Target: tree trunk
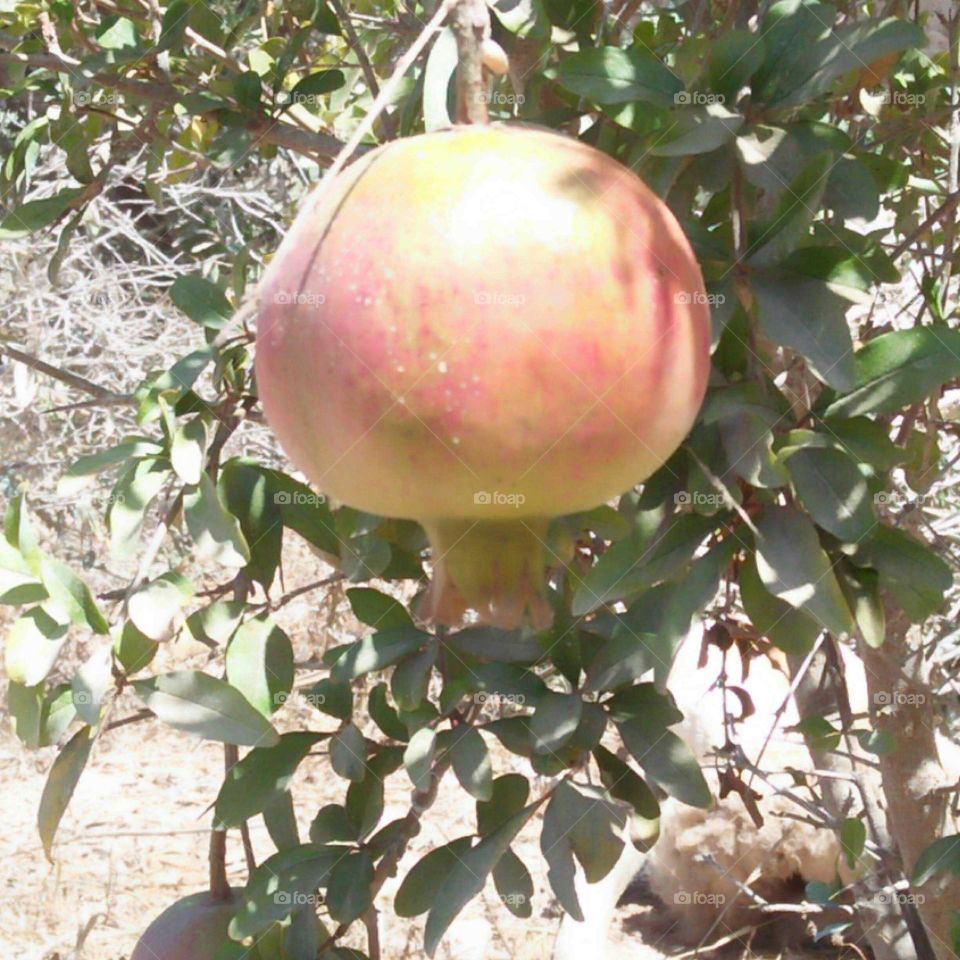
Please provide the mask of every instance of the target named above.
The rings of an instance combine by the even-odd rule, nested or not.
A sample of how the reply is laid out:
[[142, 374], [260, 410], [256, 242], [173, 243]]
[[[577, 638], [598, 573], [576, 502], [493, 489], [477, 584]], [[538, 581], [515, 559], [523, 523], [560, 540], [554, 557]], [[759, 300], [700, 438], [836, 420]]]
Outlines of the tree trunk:
[[[844, 779], [822, 778], [818, 786], [825, 808], [834, 819], [841, 820], [863, 813], [869, 836], [884, 854], [892, 848], [885, 817], [877, 801], [881, 791], [881, 779], [878, 771], [868, 764], [855, 760], [865, 756], [855, 739], [847, 736], [845, 746], [854, 759], [831, 752], [809, 751], [815, 769], [856, 776], [856, 783]], [[877, 960], [917, 960], [916, 950], [898, 902], [891, 896], [888, 864], [864, 860], [869, 866], [853, 880], [852, 887], [864, 934]], [[849, 713], [847, 683], [822, 650], [814, 659], [804, 675], [798, 679], [795, 696], [800, 717], [839, 713]], [[789, 657], [791, 672], [795, 677], [805, 657]]]
[[[861, 656], [865, 667], [871, 717], [874, 728], [891, 736], [897, 747], [879, 757], [888, 829], [898, 849], [906, 872], [909, 877], [922, 851], [939, 837], [957, 832], [957, 823], [949, 808], [950, 793], [944, 789], [956, 780], [945, 771], [937, 741], [937, 715], [929, 681], [929, 666], [923, 655], [921, 631], [888, 603], [887, 608], [888, 622], [885, 643], [875, 650], [861, 644]], [[951, 927], [954, 914], [960, 910], [960, 877], [940, 874], [913, 892], [918, 911], [926, 927], [937, 960], [949, 960], [956, 956], [951, 946]]]

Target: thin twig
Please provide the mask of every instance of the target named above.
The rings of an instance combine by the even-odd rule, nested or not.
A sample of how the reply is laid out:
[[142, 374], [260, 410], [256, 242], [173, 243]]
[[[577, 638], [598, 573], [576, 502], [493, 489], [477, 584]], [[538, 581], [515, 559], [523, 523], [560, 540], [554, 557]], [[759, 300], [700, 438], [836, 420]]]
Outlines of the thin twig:
[[96, 397], [98, 401], [112, 403], [127, 399], [78, 375], [51, 365], [29, 354], [3, 343], [0, 347], [0, 352], [38, 372], [75, 388]]

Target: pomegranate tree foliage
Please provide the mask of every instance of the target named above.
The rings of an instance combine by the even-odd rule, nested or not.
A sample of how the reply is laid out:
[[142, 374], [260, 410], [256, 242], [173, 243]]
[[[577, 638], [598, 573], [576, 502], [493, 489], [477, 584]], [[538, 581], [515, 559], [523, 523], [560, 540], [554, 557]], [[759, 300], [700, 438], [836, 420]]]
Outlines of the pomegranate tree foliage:
[[[706, 807], [712, 796], [693, 755], [671, 728], [682, 718], [662, 686], [673, 651], [699, 617], [713, 642], [805, 655], [823, 635], [881, 645], [891, 609], [920, 624], [938, 609], [953, 577], [945, 561], [901, 525], [906, 513], [897, 469], [915, 493], [926, 494], [938, 469], [939, 393], [960, 374], [960, 335], [947, 289], [957, 195], [946, 190], [947, 58], [922, 54], [923, 32], [907, 11], [883, 20], [892, 4], [782, 2], [679, 6], [673, 10], [572, 0], [525, 0], [496, 9], [495, 31], [517, 73], [493, 86], [493, 118], [535, 122], [578, 135], [632, 167], [669, 203], [696, 248], [711, 299], [714, 345], [712, 383], [695, 429], [665, 467], [618, 503], [555, 521], [554, 536], [578, 544], [573, 561], [552, 573], [553, 627], [543, 632], [424, 628], [383, 585], [423, 585], [426, 541], [416, 524], [332, 507], [290, 474], [222, 451], [238, 424], [258, 414], [247, 303], [277, 235], [252, 235], [246, 248], [217, 250], [218, 269], [177, 278], [168, 295], [197, 326], [196, 341], [168, 371], [146, 372], [135, 399], [140, 433], [66, 467], [60, 489], [71, 493], [110, 470], [116, 478], [106, 518], [117, 555], [141, 557], [141, 575], [106, 600], [95, 597], [77, 574], [37, 545], [23, 496], [10, 502], [0, 546], [0, 601], [22, 609], [5, 642], [11, 717], [25, 747], [59, 746], [38, 813], [46, 853], [97, 738], [108, 737], [114, 699], [129, 687], [157, 723], [244, 749], [213, 801], [215, 829], [232, 830], [261, 815], [277, 851], [251, 874], [230, 934], [266, 938], [294, 958], [363, 956], [338, 944], [397, 866], [448, 770], [476, 806], [476, 828], [409, 866], [393, 907], [404, 918], [426, 914], [425, 949], [432, 955], [450, 922], [491, 876], [507, 910], [530, 917], [532, 878], [510, 844], [536, 814], [554, 894], [575, 917], [574, 861], [596, 880], [616, 861], [628, 812], [654, 828], [663, 795]], [[338, 3], [54, 3], [7, 3], [0, 14], [3, 79], [18, 125], [2, 168], [5, 238], [54, 229], [61, 239], [51, 274], [119, 160], [146, 152], [145, 193], [161, 211], [168, 184], [212, 170], [228, 179], [293, 150], [317, 177], [365, 113], [432, 9], [369, 3], [348, 16]], [[297, 680], [290, 639], [270, 617], [285, 596], [278, 575], [283, 542], [299, 536], [331, 563], [365, 632], [325, 653], [329, 674], [311, 686]], [[447, 116], [450, 43], [442, 33], [433, 52], [419, 58], [373, 129], [376, 140], [415, 133]], [[320, 751], [343, 783], [342, 800], [317, 810], [307, 838], [298, 833], [289, 782], [301, 761]], [[185, 630], [217, 653], [208, 671], [153, 672], [154, 653]], [[856, 307], [910, 265], [919, 280], [919, 299], [895, 321]], [[179, 529], [182, 553], [217, 565], [223, 576], [201, 593], [177, 565], [163, 573], [155, 560], [165, 531]], [[63, 644], [83, 634], [103, 639], [69, 682], [52, 680]], [[316, 706], [310, 729], [280, 734], [273, 722], [295, 694]], [[918, 882], [958, 865], [956, 838], [943, 837], [918, 867]], [[385, 782], [406, 777], [414, 791], [408, 815], [384, 822]], [[76, 185], [36, 196], [37, 165], [52, 159], [67, 168]], [[803, 728], [820, 748], [838, 745], [841, 729], [827, 717], [806, 717]], [[492, 774], [491, 739], [516, 756], [510, 773]], [[860, 719], [852, 732], [877, 750], [896, 748]], [[864, 850], [865, 832], [846, 822], [843, 843], [854, 859]], [[739, 783], [735, 751], [717, 762]]]

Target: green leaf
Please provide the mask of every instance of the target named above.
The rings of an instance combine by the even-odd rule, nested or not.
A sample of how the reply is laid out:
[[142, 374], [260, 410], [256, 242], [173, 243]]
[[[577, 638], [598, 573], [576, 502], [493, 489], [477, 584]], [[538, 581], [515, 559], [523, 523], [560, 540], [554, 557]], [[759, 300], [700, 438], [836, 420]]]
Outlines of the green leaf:
[[7, 706], [14, 733], [27, 749], [32, 750], [37, 749], [41, 742], [42, 720], [44, 696], [43, 685], [26, 686], [11, 679], [7, 688]]
[[291, 641], [285, 632], [278, 627], [268, 615], [261, 614], [244, 622], [233, 635], [226, 653], [226, 669], [229, 683], [243, 694], [259, 712], [268, 717], [286, 702], [293, 687], [294, 675], [294, 656]]
[[815, 529], [807, 518], [791, 508], [768, 508], [758, 521], [757, 554], [757, 568], [764, 586], [775, 596], [808, 614], [825, 629], [838, 636], [849, 632], [853, 625], [851, 616], [827, 555], [820, 546]]
[[334, 664], [330, 676], [335, 682], [345, 682], [375, 671], [382, 670], [419, 649], [429, 640], [431, 636], [411, 626], [382, 630], [349, 646]]
[[64, 189], [45, 199], [28, 201], [6, 215], [0, 223], [0, 240], [18, 239], [51, 224], [76, 206], [77, 202], [86, 192], [86, 187]]
[[526, 777], [516, 772], [496, 778], [492, 784], [491, 796], [486, 800], [478, 800], [476, 807], [477, 831], [482, 837], [492, 833], [523, 808], [528, 799], [530, 786]]
[[471, 847], [472, 837], [465, 836], [430, 851], [417, 862], [404, 879], [397, 892], [394, 905], [396, 914], [401, 917], [408, 918], [417, 916], [428, 911], [436, 900], [455, 865], [460, 862]]
[[304, 104], [313, 105], [314, 99], [334, 91], [344, 86], [346, 80], [343, 72], [336, 69], [329, 69], [316, 72], [301, 79], [288, 94], [288, 102], [295, 104]]
[[877, 570], [881, 587], [889, 592], [912, 622], [921, 622], [942, 606], [946, 594], [953, 586], [953, 576], [949, 566], [925, 545], [897, 529], [879, 525], [868, 539], [862, 541], [852, 559], [858, 565], [871, 567]]
[[175, 571], [169, 571], [159, 577], [137, 588], [127, 601], [127, 611], [130, 620], [140, 633], [148, 639], [158, 642], [169, 640], [178, 628], [183, 606], [193, 597], [193, 587], [183, 575]]
[[295, 910], [297, 905], [308, 902], [318, 888], [326, 885], [332, 870], [350, 851], [350, 847], [335, 845], [323, 846], [306, 844], [279, 852], [268, 858], [251, 874], [244, 891], [244, 901], [229, 924], [229, 935], [236, 940], [257, 936], [274, 923], [282, 920]]
[[310, 827], [310, 839], [312, 843], [321, 844], [337, 841], [353, 841], [357, 839], [353, 826], [348, 818], [346, 808], [337, 804], [327, 804], [319, 810]]
[[744, 120], [742, 115], [719, 104], [710, 104], [703, 106], [693, 106], [676, 109], [668, 115], [666, 128], [648, 152], [653, 156], [689, 156], [707, 153], [733, 141]]
[[633, 809], [635, 817], [645, 821], [642, 839], [654, 838], [659, 828], [660, 806], [655, 795], [647, 784], [632, 768], [603, 746], [597, 746], [592, 753], [598, 766], [602, 783], [614, 798], [629, 804]]
[[622, 829], [625, 823], [624, 809], [604, 798], [603, 794], [594, 788], [575, 785], [569, 781], [561, 781], [551, 798], [544, 816], [540, 845], [548, 864], [548, 880], [563, 909], [579, 922], [584, 919], [573, 882], [575, 873], [574, 856], [582, 865], [588, 883], [595, 883], [607, 875], [619, 858], [623, 848]]
[[33, 607], [12, 624], [8, 632], [5, 645], [5, 655], [6, 673], [11, 681], [32, 687], [42, 682], [51, 670], [67, 637], [68, 626], [55, 620], [41, 607]]
[[361, 781], [366, 774], [366, 741], [358, 727], [350, 722], [332, 737], [329, 750], [331, 764], [334, 770], [339, 776], [352, 781]]
[[126, 674], [133, 674], [147, 667], [152, 661], [156, 654], [159, 647], [158, 643], [150, 639], [140, 632], [132, 622], [126, 621], [115, 639], [113, 648], [114, 654]]
[[102, 702], [113, 684], [111, 651], [109, 647], [99, 647], [93, 651], [80, 667], [71, 682], [71, 693], [77, 716], [85, 723], [95, 727], [100, 723]]
[[279, 508], [283, 524], [294, 531], [317, 549], [333, 558], [339, 556], [341, 544], [330, 509], [323, 496], [315, 493], [306, 485], [276, 470], [267, 470], [272, 500]]
[[198, 274], [191, 274], [177, 279], [170, 288], [169, 294], [174, 305], [190, 319], [201, 326], [214, 330], [220, 330], [233, 313], [233, 308], [221, 289], [216, 285]]
[[541, 0], [496, 0], [491, 5], [492, 12], [507, 31], [521, 38], [531, 40], [549, 40], [551, 25]]
[[821, 631], [817, 622], [801, 610], [797, 609], [768, 591], [759, 576], [754, 555], [751, 553], [740, 567], [739, 584], [744, 610], [758, 633], [789, 654], [802, 656], [809, 652]]
[[612, 719], [617, 723], [638, 719], [644, 723], [661, 727], [671, 726], [683, 721], [683, 714], [676, 706], [672, 694], [662, 692], [651, 682], [637, 684], [616, 694], [604, 703]]
[[416, 653], [401, 661], [395, 669], [391, 678], [391, 693], [400, 710], [408, 711], [417, 710], [426, 698], [433, 667], [438, 652], [436, 643], [431, 643], [426, 650]]
[[383, 776], [375, 769], [378, 757], [374, 757], [368, 765], [374, 775], [366, 777], [361, 781], [351, 782], [346, 795], [345, 808], [356, 838], [363, 840], [375, 829], [383, 813], [385, 800], [385, 794]]
[[191, 7], [189, 0], [173, 0], [164, 12], [160, 35], [154, 51], [158, 53], [168, 50], [175, 50], [180, 48], [185, 30], [188, 25]]
[[349, 683], [336, 683], [328, 677], [320, 680], [302, 693], [303, 699], [324, 713], [341, 720], [349, 720], [352, 715], [353, 707], [353, 696], [352, 689]]
[[574, 593], [573, 612], [575, 616], [585, 615], [604, 605], [647, 588], [657, 582], [672, 576], [688, 562], [702, 542], [718, 525], [720, 519], [691, 514], [680, 514], [670, 518], [662, 531], [651, 543], [635, 535], [612, 546], [589, 571]]
[[800, 105], [828, 91], [834, 80], [844, 74], [864, 67], [887, 55], [904, 51], [911, 47], [922, 48], [926, 41], [922, 30], [915, 24], [900, 18], [890, 18], [882, 21], [868, 20], [851, 23], [833, 30], [829, 29], [830, 20], [824, 22], [825, 32], [815, 44], [802, 46], [796, 53], [804, 55], [802, 59], [791, 57], [779, 67], [780, 84], [769, 103], [781, 109]]
[[124, 17], [115, 17], [108, 26], [97, 33], [97, 41], [103, 49], [116, 51], [129, 50], [134, 51], [140, 47], [140, 39], [134, 22]]
[[960, 376], [960, 331], [938, 326], [924, 326], [884, 334], [868, 342], [855, 356], [855, 382], [848, 387], [849, 393], [828, 403], [823, 413], [824, 417], [855, 417], [860, 415], [893, 413], [925, 399], [940, 385]]
[[281, 560], [283, 533], [282, 514], [272, 487], [269, 473], [254, 462], [239, 458], [233, 458], [222, 466], [217, 485], [218, 493], [227, 510], [239, 521], [243, 538], [249, 546], [250, 558], [245, 570], [248, 576], [269, 590]]
[[493, 870], [494, 883], [501, 901], [515, 917], [525, 919], [532, 916], [532, 902], [534, 891], [533, 880], [526, 866], [511, 849], [508, 848]]
[[632, 49], [628, 50], [609, 46], [585, 49], [563, 58], [556, 70], [556, 80], [563, 87], [573, 93], [599, 104], [612, 104], [642, 101], [665, 107], [674, 106], [676, 95], [683, 90], [683, 84], [674, 74], [655, 58]]
[[38, 827], [43, 848], [47, 859], [52, 862], [51, 849], [57, 830], [88, 760], [94, 740], [93, 730], [86, 726], [71, 738], [59, 753], [50, 770], [42, 792], [38, 812]]
[[417, 790], [423, 792], [429, 788], [431, 780], [431, 773], [436, 744], [436, 733], [431, 727], [422, 727], [413, 734], [404, 752], [403, 762], [412, 783]]
[[656, 663], [657, 636], [651, 633], [636, 634], [624, 626], [623, 621], [612, 637], [604, 641], [587, 664], [585, 682], [583, 688], [585, 692], [613, 690], [629, 684], [643, 676]]
[[82, 457], [73, 463], [62, 475], [57, 486], [57, 496], [70, 497], [90, 485], [96, 474], [130, 460], [148, 456], [155, 456], [162, 453], [162, 447], [154, 442], [140, 439], [126, 441], [108, 449], [89, 456]]
[[536, 636], [525, 637], [519, 630], [508, 631], [490, 627], [469, 627], [446, 635], [445, 644], [470, 657], [504, 663], [530, 664], [540, 659], [543, 654], [543, 648]]
[[812, 159], [790, 185], [783, 191], [773, 212], [765, 222], [757, 226], [755, 235], [751, 236], [748, 262], [753, 266], [763, 267], [777, 264], [796, 248], [809, 233], [812, 222], [820, 211], [828, 177], [834, 162], [831, 153], [824, 152]]
[[214, 829], [223, 830], [238, 827], [245, 821], [262, 812], [281, 795], [288, 792], [290, 783], [299, 765], [315, 745], [328, 734], [308, 732], [294, 732], [281, 735], [276, 746], [254, 748], [228, 772], [216, 799], [214, 811]]
[[780, 269], [755, 272], [751, 279], [751, 288], [756, 300], [760, 323], [765, 333], [775, 342], [798, 352], [808, 361], [814, 373], [824, 382], [839, 391], [852, 389], [856, 376], [852, 341], [845, 314], [852, 301], [840, 295], [834, 288], [820, 281], [804, 279]]
[[170, 451], [170, 460], [174, 471], [185, 484], [194, 485], [199, 484], [205, 465], [207, 448], [209, 441], [208, 423], [204, 417], [198, 416], [184, 423], [179, 423], [171, 438]]
[[211, 479], [204, 473], [199, 484], [184, 495], [184, 514], [187, 526], [196, 546], [197, 557], [202, 560], [211, 560], [228, 567], [242, 567], [250, 561], [249, 549], [241, 531], [239, 521], [227, 511]]
[[840, 826], [840, 836], [841, 846], [846, 862], [851, 870], [856, 868], [857, 862], [863, 853], [866, 841], [866, 827], [862, 819], [856, 818], [846, 818]]
[[644, 719], [637, 718], [616, 724], [624, 745], [643, 770], [647, 778], [666, 792], [682, 802], [694, 807], [709, 808], [713, 798], [695, 757], [685, 742], [670, 730]]
[[389, 703], [387, 699], [387, 685], [379, 682], [371, 691], [368, 700], [368, 712], [371, 718], [385, 735], [390, 738], [404, 743], [410, 738], [406, 727], [400, 719], [396, 711]]
[[224, 681], [198, 671], [185, 670], [164, 674], [147, 680], [133, 681], [134, 689], [147, 707], [157, 715], [160, 720], [177, 729], [203, 738], [239, 745], [269, 747], [279, 743], [279, 735], [266, 719], [247, 701], [243, 694]]
[[876, 522], [869, 489], [856, 463], [840, 450], [804, 446], [786, 457], [786, 464], [802, 504], [818, 525], [843, 541], [857, 541], [868, 534]]
[[917, 886], [923, 885], [938, 873], [950, 873], [956, 876], [960, 876], [960, 835], [955, 834], [940, 838], [929, 845], [919, 856], [913, 870], [912, 883]]
[[886, 630], [886, 617], [879, 586], [879, 575], [870, 568], [858, 568], [848, 565], [841, 569], [843, 574], [839, 581], [864, 642], [870, 647], [877, 648], [884, 643]]
[[405, 607], [396, 599], [375, 589], [362, 587], [354, 587], [346, 591], [353, 613], [361, 622], [380, 630], [412, 626], [413, 622]]
[[191, 614], [187, 619], [186, 624], [191, 633], [196, 639], [220, 645], [226, 644], [237, 628], [247, 607], [243, 601], [226, 601], [221, 600], [213, 602]]
[[112, 492], [107, 517], [111, 541], [111, 553], [120, 558], [127, 558], [136, 551], [146, 512], [170, 475], [170, 470], [161, 460], [147, 459], [133, 464], [123, 471]]
[[462, 787], [472, 796], [481, 801], [489, 801], [492, 796], [493, 786], [492, 767], [489, 752], [483, 738], [477, 730], [470, 726], [464, 726], [462, 730], [453, 731], [455, 738], [449, 749], [455, 774]]
[[260, 76], [254, 70], [247, 70], [237, 75], [233, 82], [233, 91], [234, 97], [240, 106], [251, 111], [257, 111], [260, 107], [262, 88]]
[[841, 732], [823, 716], [816, 715], [806, 717], [796, 725], [796, 730], [803, 735], [810, 750], [819, 753], [828, 753], [837, 749], [841, 740]]
[[554, 753], [565, 745], [573, 735], [580, 721], [583, 703], [578, 693], [565, 694], [548, 691], [538, 700], [536, 708], [530, 723], [530, 728], [534, 741], [534, 750], [538, 753]]
[[432, 46], [424, 69], [422, 103], [425, 131], [431, 132], [448, 128], [452, 125], [449, 105], [452, 79], [458, 63], [457, 42], [451, 27], [444, 27], [438, 34]]
[[351, 854], [339, 861], [332, 869], [329, 880], [326, 898], [326, 906], [332, 918], [342, 924], [349, 924], [361, 916], [372, 902], [372, 887], [374, 880], [374, 869], [370, 853], [365, 850]]
[[433, 902], [426, 923], [424, 937], [424, 950], [430, 958], [434, 955], [441, 939], [451, 923], [467, 903], [480, 893], [489, 875], [520, 831], [538, 807], [535, 803], [516, 814], [502, 825], [497, 831], [481, 839], [479, 843], [463, 853], [453, 866]]
[[723, 31], [710, 42], [707, 75], [710, 88], [727, 100], [732, 100], [742, 87], [748, 84], [749, 80], [764, 62], [765, 46], [756, 33], [743, 29]]
[[106, 635], [109, 631], [109, 626], [98, 606], [88, 586], [63, 563], [51, 557], [43, 556], [41, 560], [41, 578], [50, 598], [45, 605], [62, 613], [78, 626], [88, 626], [95, 634]]

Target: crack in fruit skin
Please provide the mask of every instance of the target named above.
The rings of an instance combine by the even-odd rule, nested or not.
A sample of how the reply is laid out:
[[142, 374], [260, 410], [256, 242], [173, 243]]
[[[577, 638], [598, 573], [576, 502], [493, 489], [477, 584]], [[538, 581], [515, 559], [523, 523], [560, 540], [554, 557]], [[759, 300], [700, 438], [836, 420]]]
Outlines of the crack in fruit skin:
[[436, 572], [426, 617], [456, 624], [464, 607], [476, 608], [484, 621], [510, 627], [524, 620], [546, 624], [544, 524], [551, 517], [592, 508], [642, 481], [661, 465], [686, 436], [702, 400], [709, 367], [709, 315], [697, 261], [670, 211], [633, 173], [590, 146], [535, 128], [494, 125], [462, 128], [395, 141], [365, 156], [308, 198], [264, 277], [257, 340], [257, 382], [267, 419], [292, 462], [326, 493], [364, 511], [419, 520], [430, 534]]

